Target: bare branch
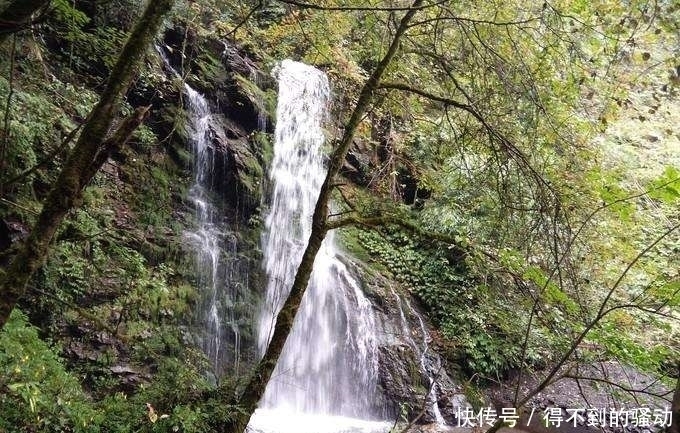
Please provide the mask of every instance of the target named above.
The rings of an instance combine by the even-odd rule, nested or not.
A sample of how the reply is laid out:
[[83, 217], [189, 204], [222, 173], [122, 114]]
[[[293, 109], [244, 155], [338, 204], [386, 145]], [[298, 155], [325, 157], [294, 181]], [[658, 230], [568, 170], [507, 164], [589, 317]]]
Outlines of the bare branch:
[[670, 402], [670, 398], [667, 397], [673, 391], [657, 392], [648, 390], [650, 386], [648, 385], [643, 388], [632, 388], [619, 383], [614, 382], [605, 378], [602, 378], [590, 376], [584, 376], [576, 374], [566, 374], [562, 376], [565, 379], [569, 379], [590, 381], [603, 383], [615, 388], [617, 388], [634, 396], [637, 394], [642, 394], [664, 399], [665, 400]]
[[378, 87], [386, 89], [394, 89], [412, 93], [443, 104], [446, 106], [452, 106], [467, 112], [481, 122], [485, 122], [484, 118], [470, 105], [445, 97], [430, 93], [403, 83], [381, 82]]
[[370, 6], [363, 7], [359, 6], [324, 6], [311, 3], [294, 0], [277, 0], [277, 1], [304, 9], [331, 11], [386, 11], [390, 12], [403, 11], [412, 11], [425, 9], [444, 4], [451, 0], [441, 0], [435, 3], [418, 6], [404, 7], [392, 7]]
[[507, 26], [513, 26], [532, 23], [540, 20], [540, 17], [534, 17], [522, 20], [512, 21], [495, 21], [475, 19], [466, 17], [456, 16], [451, 16], [443, 17], [438, 17], [414, 22], [410, 25], [413, 27], [426, 24], [433, 22], [438, 23], [445, 21], [463, 22], [477, 24], [506, 27]]
[[613, 311], [613, 309], [606, 309], [607, 304], [611, 297], [632, 267], [644, 256], [671, 233], [680, 227], [679, 223], [664, 232], [638, 254], [628, 265], [614, 284], [609, 290], [601, 305], [597, 315], [584, 328], [572, 343], [570, 347], [562, 356], [546, 376], [542, 382], [517, 403], [519, 406], [523, 406], [532, 397], [544, 389], [553, 382], [554, 378], [566, 362], [573, 354], [585, 338], [599, 323], [609, 312]]
[[236, 34], [237, 30], [245, 24], [252, 16], [258, 9], [262, 8], [264, 4], [262, 0], [260, 0], [246, 15], [230, 32], [225, 35], [225, 37], [228, 37]]

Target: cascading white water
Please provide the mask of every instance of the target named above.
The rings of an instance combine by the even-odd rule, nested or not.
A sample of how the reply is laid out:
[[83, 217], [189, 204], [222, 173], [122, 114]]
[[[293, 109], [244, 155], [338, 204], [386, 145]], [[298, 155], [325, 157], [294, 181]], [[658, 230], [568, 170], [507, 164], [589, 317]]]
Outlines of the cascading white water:
[[[377, 413], [377, 355], [374, 316], [369, 302], [363, 294], [358, 283], [341, 260], [331, 232], [328, 234], [316, 258], [312, 275], [292, 330], [260, 406], [276, 413], [338, 415], [367, 419], [374, 418]], [[321, 71], [301, 63], [285, 59], [278, 68], [279, 89], [274, 157], [270, 172], [273, 188], [270, 208], [263, 237], [264, 266], [268, 277], [265, 299], [259, 322], [259, 350], [263, 353], [270, 339], [276, 317], [288, 294], [311, 230], [312, 213], [325, 175], [323, 126], [330, 94], [327, 78]], [[286, 430], [280, 425], [285, 418], [279, 417], [280, 432]], [[297, 431], [303, 428], [294, 417]]]
[[[238, 251], [238, 242], [225, 223], [213, 196], [215, 192], [213, 186], [215, 175], [215, 150], [212, 143], [211, 129], [216, 127], [208, 101], [198, 92], [184, 82], [183, 88], [188, 104], [189, 121], [187, 128], [194, 158], [194, 182], [189, 191], [188, 197], [195, 209], [197, 226], [194, 230], [185, 232], [185, 236], [193, 246], [195, 251], [197, 287], [200, 295], [198, 314], [199, 325], [195, 331], [200, 345], [211, 364], [212, 372], [216, 380], [228, 370], [238, 375], [241, 358], [241, 333], [236, 307], [248, 281], [247, 266], [243, 266], [237, 257]], [[165, 65], [175, 76], [179, 77], [160, 47], [156, 47]]]
[[[436, 375], [439, 371], [429, 372], [427, 358], [429, 347], [428, 340], [430, 336], [429, 332], [422, 317], [412, 306], [408, 299], [402, 299], [390, 285], [390, 289], [395, 299], [399, 310], [402, 329], [401, 333], [403, 337], [415, 353], [419, 354], [419, 358], [421, 371], [427, 374], [429, 390], [425, 398], [432, 411], [435, 421], [439, 425], [447, 425], [441, 413], [438, 402]], [[422, 338], [422, 342], [419, 346], [412, 337], [413, 333], [405, 314], [403, 304], [405, 304], [408, 311], [412, 313], [418, 321]], [[438, 360], [439, 364], [435, 368], [441, 367], [441, 361]]]
[[206, 181], [214, 165], [213, 160], [213, 153], [209, 148], [209, 131], [210, 113], [209, 106], [205, 98], [185, 83], [184, 87], [189, 102], [191, 143], [193, 147], [195, 181], [189, 192], [189, 198], [196, 206], [198, 226], [196, 231], [185, 233], [196, 246], [196, 258], [198, 273], [198, 284], [204, 300], [202, 308], [205, 324], [205, 336], [201, 344], [204, 351], [213, 365], [214, 369], [219, 366], [223, 336], [222, 319], [219, 312], [218, 279], [220, 252], [220, 234], [215, 223], [216, 211], [208, 196], [207, 185]]
[[[248, 428], [253, 433], [383, 433], [390, 430], [392, 423], [369, 421], [383, 416], [382, 397], [377, 389], [378, 359], [376, 334], [386, 323], [377, 324], [370, 304], [334, 243], [333, 234], [329, 233], [318, 254], [308, 288], [292, 330], [260, 406]], [[287, 60], [278, 67], [279, 93], [277, 116], [275, 154], [270, 173], [272, 184], [271, 203], [262, 240], [268, 282], [263, 306], [258, 318], [258, 344], [261, 355], [268, 344], [276, 317], [287, 295], [311, 230], [311, 215], [325, 174], [323, 125], [330, 96], [328, 81], [322, 72], [303, 64]], [[252, 316], [247, 295], [248, 267], [238, 262], [238, 239], [229, 231], [216, 196], [215, 150], [213, 140], [213, 129], [218, 128], [206, 98], [184, 83], [188, 104], [190, 142], [193, 148], [195, 181], [188, 195], [196, 210], [197, 228], [184, 234], [195, 248], [198, 284], [201, 296], [198, 314], [200, 322], [195, 334], [212, 365], [213, 372], [217, 379], [228, 370], [238, 375], [241, 353], [241, 334], [250, 336], [243, 321]], [[423, 337], [422, 345], [411, 338], [409, 344], [420, 356], [423, 372], [433, 365], [425, 360], [428, 352], [426, 329], [420, 316], [406, 301], [406, 310], [398, 300], [405, 335], [412, 335], [403, 311], [412, 311], [419, 321]], [[443, 424], [437, 405], [436, 387], [432, 385], [429, 397], [436, 420]], [[165, 65], [176, 74], [164, 56]], [[264, 125], [264, 117], [257, 123]]]
[[194, 203], [197, 213], [197, 229], [185, 234], [195, 246], [198, 284], [201, 300], [199, 305], [200, 335], [200, 345], [211, 363], [214, 375], [219, 379], [227, 370], [238, 375], [241, 361], [241, 332], [237, 310], [242, 294], [247, 291], [248, 275], [247, 267], [242, 264], [238, 257], [238, 242], [223, 219], [211, 196], [215, 193], [212, 186], [214, 182], [215, 154], [211, 139], [211, 126], [216, 127], [206, 99], [187, 84], [183, 87], [188, 98], [190, 119], [189, 131], [193, 148], [195, 181], [189, 192], [189, 199]]

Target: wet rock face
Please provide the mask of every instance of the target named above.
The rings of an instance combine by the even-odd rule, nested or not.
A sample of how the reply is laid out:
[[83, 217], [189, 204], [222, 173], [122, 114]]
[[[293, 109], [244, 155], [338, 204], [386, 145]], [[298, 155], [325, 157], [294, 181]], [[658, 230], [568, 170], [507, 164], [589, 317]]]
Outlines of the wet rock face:
[[221, 195], [228, 206], [236, 211], [238, 215], [246, 219], [253, 213], [259, 204], [261, 191], [260, 180], [263, 174], [263, 170], [257, 157], [252, 149], [249, 135], [242, 125], [232, 119], [218, 113], [212, 116], [210, 129], [211, 135], [214, 166], [214, 171], [210, 173], [208, 181], [212, 186], [213, 191]]
[[421, 372], [416, 358], [411, 348], [406, 345], [395, 344], [379, 348], [379, 375], [380, 385], [384, 392], [389, 405], [394, 407], [395, 416], [403, 416], [408, 420], [415, 419], [424, 408], [424, 413], [420, 418], [419, 423], [430, 423], [436, 421], [431, 407], [425, 401], [429, 385], [427, 377]]
[[378, 343], [379, 385], [383, 391], [388, 415], [401, 421], [411, 422], [415, 420], [417, 425], [435, 424], [444, 422], [449, 425], [456, 425], [456, 414], [460, 407], [468, 405], [461, 391], [461, 386], [456, 384], [447, 373], [442, 359], [435, 349], [429, 327], [424, 315], [419, 309], [414, 299], [407, 293], [381, 277], [364, 275], [366, 295], [371, 300], [382, 327], [381, 339]]
[[[190, 86], [208, 97], [212, 114], [210, 123], [214, 168], [209, 180], [215, 192], [223, 197], [227, 209], [234, 210], [239, 220], [246, 221], [252, 216], [259, 204], [262, 192], [261, 182], [264, 171], [264, 155], [266, 151], [261, 143], [255, 140], [256, 133], [264, 127], [266, 132], [271, 132], [271, 123], [263, 101], [259, 100], [256, 94], [258, 87], [273, 88], [274, 82], [265, 75], [248, 56], [238, 48], [214, 39], [200, 37], [179, 28], [172, 28], [165, 34], [163, 47], [171, 65], [184, 76]], [[181, 106], [179, 91], [169, 99], [176, 99], [177, 106]], [[163, 121], [153, 129], [163, 129]], [[169, 112], [167, 118], [174, 118]]]
[[[453, 426], [457, 423], [456, 416], [459, 407], [467, 405], [464, 397], [444, 369], [434, 368], [441, 361], [436, 353], [426, 355], [425, 368], [422, 367], [418, 354], [406, 344], [394, 344], [380, 347], [379, 354], [379, 383], [384, 392], [389, 407], [393, 407], [395, 416], [405, 417], [409, 421], [417, 418], [417, 424], [429, 424], [437, 422], [433, 399], [436, 398], [438, 410], [446, 423]], [[435, 393], [428, 395], [432, 387]], [[434, 385], [429, 381], [434, 377]]]

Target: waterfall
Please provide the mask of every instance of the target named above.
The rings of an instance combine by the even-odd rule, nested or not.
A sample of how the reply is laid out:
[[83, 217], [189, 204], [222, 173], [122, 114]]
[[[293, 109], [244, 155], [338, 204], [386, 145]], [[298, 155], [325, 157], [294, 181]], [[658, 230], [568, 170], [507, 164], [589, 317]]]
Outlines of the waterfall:
[[[340, 260], [341, 254], [335, 244], [332, 233], [328, 233], [316, 258], [312, 275], [292, 329], [260, 405], [263, 409], [286, 414], [273, 423], [277, 431], [285, 431], [281, 423], [295, 423], [293, 430], [302, 431], [303, 427], [295, 414], [312, 414], [316, 416], [338, 415], [363, 419], [379, 417], [377, 382], [376, 326], [371, 306], [347, 266]], [[262, 355], [271, 337], [276, 318], [288, 294], [310, 233], [313, 210], [326, 172], [323, 128], [330, 96], [328, 80], [324, 73], [310, 66], [285, 59], [276, 70], [279, 86], [274, 153], [270, 176], [273, 186], [270, 209], [262, 239], [265, 267], [268, 279], [264, 303], [259, 320], [259, 349]], [[311, 431], [321, 431], [317, 421]]]
[[211, 126], [212, 118], [208, 103], [203, 96], [186, 84], [184, 88], [187, 96], [190, 119], [190, 140], [193, 148], [195, 181], [189, 192], [189, 198], [196, 208], [197, 229], [184, 233], [194, 246], [196, 254], [197, 283], [201, 298], [198, 311], [201, 338], [200, 345], [211, 363], [212, 369], [216, 377], [220, 377], [228, 368], [237, 373], [239, 369], [240, 359], [241, 334], [234, 308], [238, 294], [238, 283], [247, 282], [247, 275], [240, 275], [241, 267], [235, 258], [237, 251], [237, 240], [228, 230], [211, 196], [214, 192], [211, 187], [213, 177], [215, 152], [211, 140]]
[[[437, 359], [437, 364], [428, 369], [428, 361], [427, 357], [429, 349], [428, 339], [430, 338], [430, 334], [420, 313], [414, 309], [408, 299], [402, 299], [397, 293], [391, 285], [390, 290], [395, 299], [400, 315], [401, 334], [411, 348], [419, 357], [421, 371], [427, 375], [428, 382], [428, 393], [425, 398], [427, 399], [426, 403], [430, 406], [436, 423], [442, 426], [446, 424], [438, 404], [437, 383], [437, 376], [440, 372], [441, 364], [441, 360]], [[413, 337], [414, 333], [409, 324], [404, 311], [404, 303], [407, 310], [413, 314], [417, 320], [420, 328], [420, 333], [422, 336], [422, 344], [417, 344]]]
[[[188, 122], [187, 129], [193, 157], [194, 182], [189, 191], [188, 198], [195, 208], [196, 216], [196, 226], [194, 230], [187, 231], [183, 234], [195, 252], [196, 285], [200, 296], [197, 314], [197, 324], [194, 334], [210, 363], [213, 379], [217, 380], [226, 372], [239, 373], [241, 358], [242, 334], [238, 309], [248, 288], [248, 267], [242, 263], [238, 253], [238, 240], [225, 219], [214, 186], [216, 177], [223, 175], [215, 172], [215, 161], [216, 153], [213, 142], [213, 130], [220, 127], [216, 122], [205, 97], [184, 82], [183, 88], [187, 104]], [[181, 77], [172, 67], [162, 49], [156, 47], [167, 69], [176, 77]]]
[[[269, 172], [270, 182], [265, 223], [261, 239], [267, 282], [259, 312], [254, 314], [257, 328], [256, 345], [251, 342], [252, 296], [248, 294], [248, 266], [239, 260], [238, 227], [232, 229], [217, 186], [224, 173], [216, 172], [215, 158], [219, 158], [220, 117], [211, 113], [210, 105], [200, 93], [183, 83], [189, 121], [187, 129], [194, 157], [194, 182], [187, 196], [196, 212], [196, 227], [184, 233], [195, 253], [197, 288], [201, 296], [197, 311], [198, 322], [193, 334], [210, 362], [215, 381], [226, 373], [238, 375], [242, 357], [250, 362], [254, 345], [262, 356], [270, 340], [277, 316], [288, 295], [310, 233], [313, 210], [326, 172], [327, 149], [323, 129], [330, 101], [329, 83], [324, 73], [301, 63], [285, 60], [274, 70], [279, 84], [274, 156]], [[430, 390], [427, 399], [437, 423], [444, 424], [437, 403], [436, 366], [429, 353], [427, 329], [422, 318], [407, 300], [395, 295], [400, 316], [393, 321], [382, 312], [376, 315], [352, 269], [351, 260], [340, 251], [331, 232], [326, 237], [316, 257], [313, 271], [294, 324], [260, 404], [248, 427], [251, 433], [383, 433], [389, 431], [394, 421], [378, 421], [394, 414], [378, 384], [379, 355], [378, 346], [385, 344], [385, 327], [397, 326], [420, 359], [420, 366], [429, 378]], [[168, 69], [178, 76], [168, 61], [159, 50]], [[415, 341], [418, 327], [423, 341]], [[260, 78], [250, 71], [251, 79]]]
[[210, 132], [209, 128], [210, 116], [209, 106], [205, 98], [185, 83], [185, 90], [189, 103], [191, 142], [193, 148], [195, 181], [189, 192], [189, 198], [195, 206], [198, 226], [195, 231], [185, 233], [196, 247], [196, 257], [198, 284], [203, 300], [201, 307], [201, 315], [205, 323], [204, 334], [201, 345], [205, 353], [211, 362], [214, 370], [218, 369], [222, 352], [223, 330], [222, 319], [219, 313], [219, 288], [220, 234], [215, 223], [217, 212], [209, 196], [206, 181], [210, 172], [214, 166], [214, 155], [209, 146]]

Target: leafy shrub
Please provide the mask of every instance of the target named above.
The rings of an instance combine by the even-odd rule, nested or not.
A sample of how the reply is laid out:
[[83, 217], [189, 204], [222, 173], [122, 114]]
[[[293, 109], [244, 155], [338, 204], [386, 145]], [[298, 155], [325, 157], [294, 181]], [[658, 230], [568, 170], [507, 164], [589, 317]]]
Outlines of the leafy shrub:
[[[515, 320], [508, 320], [505, 307], [496, 303], [486, 287], [476, 282], [470, 270], [460, 258], [452, 256], [450, 251], [395, 228], [387, 228], [380, 231], [359, 231], [357, 237], [360, 245], [367, 251], [371, 258], [391, 273], [395, 279], [403, 284], [422, 300], [444, 335], [458, 347], [457, 360], [466, 371], [488, 377], [501, 375], [519, 364], [521, 330]], [[515, 329], [507, 324], [514, 324]]]
[[62, 362], [50, 347], [38, 337], [37, 329], [29, 324], [23, 312], [15, 308], [5, 328], [0, 332], [0, 386], [4, 389], [0, 394], [0, 430], [28, 432], [33, 431], [63, 431], [86, 432], [95, 431], [92, 426], [98, 414], [82, 391], [77, 380], [65, 371]]

